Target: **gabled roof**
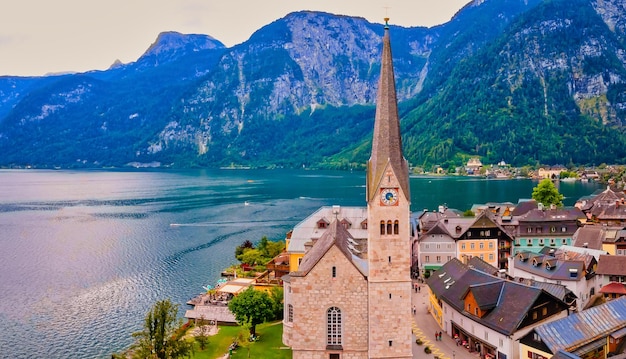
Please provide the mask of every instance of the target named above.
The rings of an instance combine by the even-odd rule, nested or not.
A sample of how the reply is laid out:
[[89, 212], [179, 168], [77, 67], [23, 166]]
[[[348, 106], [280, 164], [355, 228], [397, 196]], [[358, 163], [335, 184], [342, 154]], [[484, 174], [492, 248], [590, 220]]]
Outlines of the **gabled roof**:
[[478, 215], [470, 225], [468, 229], [473, 228], [481, 229], [482, 228], [497, 228], [501, 230], [502, 234], [512, 239], [510, 235], [499, 222], [494, 219], [495, 215], [487, 211], [483, 211]]
[[349, 232], [340, 224], [338, 220], [333, 221], [319, 239], [315, 243], [311, 249], [305, 254], [299, 267], [298, 271], [289, 273], [291, 277], [299, 277], [306, 276], [332, 247], [336, 247], [345, 255], [346, 259], [350, 262], [365, 276], [367, 276], [367, 268], [363, 268], [363, 262], [353, 255], [349, 248], [349, 241], [353, 239]]
[[[505, 335], [510, 335], [517, 331], [530, 310], [535, 304], [541, 295], [547, 295], [558, 301], [560, 301], [541, 289], [501, 279], [472, 268], [453, 258], [432, 274], [426, 281], [433, 293], [440, 299], [458, 311], [478, 322]], [[492, 308], [482, 318], [476, 317], [465, 312], [464, 305], [464, 299], [470, 289], [484, 308]], [[498, 304], [493, 306], [494, 302]]]
[[604, 275], [613, 275], [626, 276], [626, 256], [602, 255], [599, 258], [596, 273]]
[[538, 326], [534, 329], [544, 343], [553, 354], [562, 349], [568, 351], [573, 351], [581, 347], [622, 328], [626, 327], [626, 296], [621, 298], [612, 300], [604, 304], [581, 311], [582, 312], [572, 314], [567, 317], [549, 322]]
[[482, 284], [472, 285], [471, 284], [467, 291], [471, 292], [479, 308], [484, 311], [493, 309], [497, 306], [503, 290], [504, 286], [504, 281], [498, 280], [496, 281]]

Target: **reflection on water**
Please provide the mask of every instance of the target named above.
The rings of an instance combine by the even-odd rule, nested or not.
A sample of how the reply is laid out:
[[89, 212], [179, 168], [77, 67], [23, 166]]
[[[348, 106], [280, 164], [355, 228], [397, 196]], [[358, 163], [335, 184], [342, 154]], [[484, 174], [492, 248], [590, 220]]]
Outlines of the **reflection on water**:
[[[234, 262], [234, 248], [245, 240], [258, 241], [262, 236], [281, 240], [290, 228], [322, 205], [364, 206], [365, 202], [364, 173], [288, 171], [140, 171], [136, 172], [94, 171], [0, 171], [0, 315], [0, 356], [10, 358], [109, 358], [112, 352], [121, 350], [131, 343], [131, 332], [139, 330], [145, 313], [155, 301], [167, 298], [181, 305], [180, 314], [184, 313], [186, 301], [201, 291], [204, 285], [216, 282], [222, 269]], [[466, 210], [472, 204], [529, 197], [534, 185], [531, 181], [465, 181], [441, 178], [411, 178], [413, 209], [434, 208], [440, 203]], [[598, 186], [577, 187], [567, 196], [573, 198], [593, 192]]]

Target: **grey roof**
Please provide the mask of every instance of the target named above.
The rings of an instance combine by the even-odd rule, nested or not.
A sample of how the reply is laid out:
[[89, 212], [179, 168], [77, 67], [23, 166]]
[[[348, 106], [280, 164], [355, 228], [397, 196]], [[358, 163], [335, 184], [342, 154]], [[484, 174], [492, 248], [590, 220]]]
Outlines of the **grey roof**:
[[581, 311], [582, 312], [572, 314], [567, 317], [543, 324], [538, 326], [534, 329], [551, 352], [555, 353], [562, 349], [571, 352], [583, 346], [591, 343], [614, 332], [626, 327], [626, 296], [621, 298], [612, 300], [604, 304]]
[[[531, 252], [522, 252], [516, 255], [514, 266], [517, 269], [546, 278], [554, 280], [562, 280], [577, 281], [585, 276], [585, 263], [581, 260], [557, 260], [556, 265], [552, 265], [548, 269], [544, 263], [545, 258], [551, 259], [555, 257], [538, 254]], [[528, 258], [525, 260], [520, 260], [520, 258]]]
[[599, 258], [596, 273], [604, 275], [615, 275], [626, 276], [626, 256], [601, 255]]
[[472, 256], [468, 262], [468, 266], [471, 268], [478, 270], [491, 275], [496, 276], [499, 272], [498, 268], [497, 268], [493, 266], [481, 259], [477, 256]]
[[516, 278], [516, 281], [527, 284], [527, 285], [543, 289], [555, 297], [567, 303], [571, 300], [578, 297], [569, 289], [565, 286], [561, 284], [543, 282], [525, 278]]
[[[511, 335], [516, 331], [527, 316], [529, 311], [543, 293], [548, 294], [541, 289], [528, 286], [523, 284], [507, 281], [472, 268], [453, 258], [432, 274], [426, 281], [433, 293], [440, 299], [452, 307], [476, 321], [494, 330], [507, 335]], [[464, 299], [466, 294], [471, 291], [479, 305], [489, 311], [482, 318], [476, 317], [465, 312], [464, 305]]]
[[367, 197], [368, 202], [374, 199], [376, 189], [381, 183], [388, 164], [395, 173], [404, 196], [410, 200], [409, 175], [408, 163], [403, 155], [395, 83], [389, 32], [389, 27], [385, 26], [381, 64], [381, 71], [378, 86], [376, 104], [376, 110], [371, 155], [368, 162]]
[[290, 273], [291, 277], [297, 277], [306, 276], [332, 247], [336, 246], [357, 269], [365, 276], [367, 276], [367, 269], [362, 260], [355, 260], [357, 257], [353, 254], [349, 248], [349, 242], [352, 237], [348, 231], [344, 226], [340, 224], [338, 220], [334, 220], [322, 235], [319, 240], [317, 240], [313, 246], [304, 256], [297, 271]]

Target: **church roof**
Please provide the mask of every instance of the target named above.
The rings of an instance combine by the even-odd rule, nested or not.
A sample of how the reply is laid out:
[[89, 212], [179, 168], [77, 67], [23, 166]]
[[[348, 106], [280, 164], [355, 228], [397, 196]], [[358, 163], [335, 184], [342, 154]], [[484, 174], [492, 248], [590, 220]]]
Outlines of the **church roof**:
[[349, 244], [350, 240], [354, 240], [348, 231], [337, 219], [335, 219], [313, 246], [304, 256], [300, 265], [298, 271], [289, 273], [291, 277], [306, 276], [333, 246], [337, 247], [356, 268], [365, 276], [367, 275], [367, 268], [359, 258], [353, 255], [349, 248]]
[[[326, 228], [321, 228], [318, 222], [322, 219], [337, 219], [340, 221], [345, 220], [350, 223], [348, 231], [356, 242], [366, 244], [367, 238], [367, 231], [366, 227], [362, 226], [362, 222], [367, 220], [367, 207], [337, 206], [323, 206], [296, 225], [293, 229], [287, 250], [290, 253], [306, 253], [307, 245], [319, 239], [326, 230]], [[366, 252], [366, 248], [362, 248]]]
[[403, 156], [400, 129], [400, 123], [398, 113], [396, 92], [389, 32], [389, 28], [386, 25], [383, 40], [383, 47], [381, 63], [381, 69], [376, 102], [376, 111], [371, 156], [368, 162], [369, 169], [367, 183], [367, 201], [373, 200], [376, 190], [384, 177], [387, 165], [390, 165], [398, 179], [402, 192], [410, 200], [408, 173], [408, 163]]

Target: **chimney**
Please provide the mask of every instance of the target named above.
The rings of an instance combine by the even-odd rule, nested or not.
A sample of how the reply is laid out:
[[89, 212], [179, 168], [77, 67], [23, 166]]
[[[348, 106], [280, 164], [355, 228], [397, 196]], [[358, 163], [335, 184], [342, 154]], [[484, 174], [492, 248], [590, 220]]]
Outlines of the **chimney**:
[[588, 242], [586, 242], [583, 244], [583, 248], [588, 248]]

